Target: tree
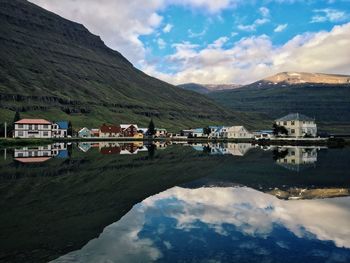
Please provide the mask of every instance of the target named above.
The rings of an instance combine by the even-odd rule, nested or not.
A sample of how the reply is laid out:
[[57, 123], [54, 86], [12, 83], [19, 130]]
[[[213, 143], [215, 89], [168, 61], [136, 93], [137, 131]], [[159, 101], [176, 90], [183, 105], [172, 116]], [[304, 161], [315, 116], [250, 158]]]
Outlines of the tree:
[[21, 119], [20, 114], [18, 111], [16, 111], [13, 122], [14, 123], [20, 120]]
[[204, 127], [206, 128], [203, 128], [203, 134], [208, 135], [210, 135], [211, 131], [212, 130], [208, 127]]
[[72, 136], [73, 136], [73, 130], [71, 120], [70, 122], [69, 120], [68, 125], [67, 135]]
[[284, 126], [280, 126], [275, 123], [274, 125], [273, 123], [273, 133], [276, 137], [277, 136], [281, 134], [283, 134], [288, 135], [288, 131]]
[[155, 126], [153, 120], [154, 119], [151, 119], [148, 127], [148, 131], [147, 134], [152, 136], [155, 135]]

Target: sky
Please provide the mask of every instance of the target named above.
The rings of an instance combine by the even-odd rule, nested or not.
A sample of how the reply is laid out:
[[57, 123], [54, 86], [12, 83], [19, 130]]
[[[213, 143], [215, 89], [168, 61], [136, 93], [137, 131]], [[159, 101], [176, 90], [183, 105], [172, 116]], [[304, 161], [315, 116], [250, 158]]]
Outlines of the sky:
[[350, 0], [182, 0], [29, 0], [32, 2], [65, 18], [82, 24], [92, 33], [100, 36], [107, 46], [122, 53], [136, 67], [153, 76], [173, 84], [189, 83], [190, 82], [206, 84], [247, 84], [277, 73], [287, 71], [350, 74]]

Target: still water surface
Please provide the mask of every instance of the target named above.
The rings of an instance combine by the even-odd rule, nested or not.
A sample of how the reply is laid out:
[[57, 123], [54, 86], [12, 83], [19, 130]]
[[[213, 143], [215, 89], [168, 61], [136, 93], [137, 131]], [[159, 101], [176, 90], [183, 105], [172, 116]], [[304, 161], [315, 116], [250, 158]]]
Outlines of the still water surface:
[[147, 144], [139, 143], [116, 143], [100, 142], [71, 145], [62, 144], [2, 150], [0, 188], [0, 207], [2, 212], [0, 218], [0, 262], [238, 262], [350, 262], [350, 148], [330, 149], [319, 147], [262, 147], [249, 144], [192, 144], [170, 145], [162, 143]]

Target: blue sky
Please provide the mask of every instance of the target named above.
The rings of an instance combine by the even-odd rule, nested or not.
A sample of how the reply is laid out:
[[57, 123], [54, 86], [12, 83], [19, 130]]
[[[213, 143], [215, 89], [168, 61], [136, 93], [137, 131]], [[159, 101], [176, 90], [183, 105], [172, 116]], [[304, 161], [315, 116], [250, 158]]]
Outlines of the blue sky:
[[103, 0], [99, 1], [69, 0], [52, 1], [40, 0], [31, 1], [64, 17], [83, 24], [93, 33], [99, 35], [109, 47], [119, 51], [137, 67], [149, 74], [175, 84], [188, 82], [209, 83], [248, 83], [281, 71], [300, 71], [349, 74], [350, 70], [350, 53], [350, 0], [268, 0], [262, 1], [248, 0], [150, 0], [141, 2], [137, 0]]

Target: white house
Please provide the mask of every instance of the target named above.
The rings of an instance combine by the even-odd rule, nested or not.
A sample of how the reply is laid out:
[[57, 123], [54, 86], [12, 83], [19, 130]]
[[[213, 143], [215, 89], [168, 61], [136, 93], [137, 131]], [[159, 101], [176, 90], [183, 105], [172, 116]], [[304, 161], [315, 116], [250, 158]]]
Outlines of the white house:
[[15, 125], [14, 130], [13, 137], [18, 138], [51, 138], [53, 135], [52, 129], [53, 125], [53, 123], [44, 119], [22, 119], [14, 123]]
[[162, 128], [155, 128], [155, 137], [166, 137], [167, 133], [167, 130]]
[[298, 113], [294, 113], [285, 116], [279, 119], [275, 120], [275, 124], [285, 127], [288, 131], [288, 136], [293, 137], [303, 137], [307, 136], [312, 137], [316, 137], [317, 135], [317, 126], [314, 119]]
[[67, 137], [68, 133], [68, 125], [69, 127], [68, 121], [57, 121], [52, 124], [52, 137], [59, 138]]
[[86, 127], [82, 128], [80, 131], [79, 129], [78, 136], [78, 137], [83, 138], [87, 138], [92, 137], [92, 133], [91, 130], [90, 130]]
[[253, 134], [248, 131], [244, 126], [232, 126], [230, 127], [222, 127], [220, 132], [220, 136], [221, 138], [234, 139], [248, 139], [253, 138]]

